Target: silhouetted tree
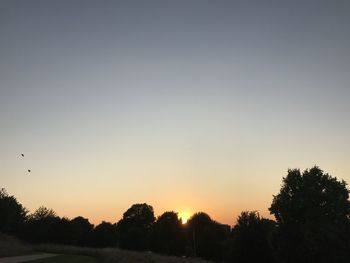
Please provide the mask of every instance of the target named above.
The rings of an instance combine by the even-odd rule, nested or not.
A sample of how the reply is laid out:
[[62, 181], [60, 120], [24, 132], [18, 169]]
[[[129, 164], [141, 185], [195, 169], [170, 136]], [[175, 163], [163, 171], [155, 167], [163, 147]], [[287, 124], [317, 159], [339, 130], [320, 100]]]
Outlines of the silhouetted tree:
[[86, 246], [90, 245], [93, 227], [93, 225], [89, 223], [88, 219], [81, 217], [77, 217], [70, 221], [68, 218], [62, 218], [58, 217], [54, 211], [45, 207], [41, 207], [28, 217], [28, 219], [25, 224], [24, 230], [21, 236], [28, 241], [38, 243], [49, 243], [70, 244], [82, 246]]
[[15, 197], [8, 194], [3, 187], [0, 191], [0, 231], [5, 233], [14, 234], [18, 234], [18, 233], [22, 227], [27, 215], [27, 210], [19, 203]]
[[150, 241], [151, 227], [155, 219], [154, 214], [153, 207], [149, 205], [144, 203], [145, 204], [135, 204], [131, 207], [123, 214], [123, 218], [118, 222], [117, 226], [117, 230], [119, 246], [126, 249], [145, 250], [149, 250]]
[[55, 243], [64, 244], [72, 244], [71, 233], [72, 233], [71, 224], [69, 219], [64, 217], [62, 218], [57, 217], [57, 219], [55, 223], [55, 235], [54, 239]]
[[29, 216], [28, 220], [27, 220], [24, 232], [24, 237], [28, 240], [32, 242], [53, 243], [57, 242], [58, 227], [57, 227], [60, 222], [60, 218], [56, 216], [55, 212], [51, 209], [42, 206]]
[[159, 216], [156, 222], [154, 223], [152, 233], [152, 247], [151, 245], [152, 251], [164, 254], [173, 255], [183, 255], [185, 251], [186, 242], [186, 238], [183, 225], [181, 221], [178, 217], [177, 213], [170, 211], [172, 212], [166, 212]]
[[274, 262], [269, 240], [271, 234], [275, 228], [275, 222], [261, 217], [257, 212], [250, 212], [242, 212], [239, 216], [236, 224], [232, 230], [232, 232], [227, 253], [229, 262], [235, 262], [239, 263], [244, 262], [253, 262], [270, 263]]
[[47, 208], [43, 206], [40, 206], [31, 216], [30, 214], [30, 219], [35, 220], [41, 220], [49, 218], [53, 218], [57, 217], [56, 213], [51, 209]]
[[192, 248], [194, 256], [202, 257], [208, 259], [213, 259], [217, 260], [222, 258], [223, 251], [222, 250], [223, 246], [223, 242], [227, 239], [227, 231], [225, 226], [214, 221], [206, 213], [200, 212], [193, 215], [188, 221], [186, 225], [187, 230], [187, 234]]
[[112, 247], [116, 245], [117, 239], [116, 228], [116, 224], [112, 224], [104, 221], [102, 223], [96, 226], [93, 230], [92, 241], [92, 245], [98, 247]]
[[348, 262], [350, 255], [350, 241], [349, 222], [350, 208], [349, 195], [345, 181], [339, 181], [335, 178], [325, 173], [317, 167], [314, 167], [301, 173], [299, 169], [288, 170], [288, 175], [283, 180], [283, 184], [279, 194], [274, 196], [272, 204], [269, 209], [272, 214], [274, 214], [278, 223], [278, 234], [274, 237], [274, 242], [278, 255], [283, 262]]
[[71, 243], [75, 245], [84, 246], [90, 245], [91, 241], [92, 233], [94, 225], [90, 223], [88, 219], [81, 216], [78, 216], [70, 221], [71, 237]]

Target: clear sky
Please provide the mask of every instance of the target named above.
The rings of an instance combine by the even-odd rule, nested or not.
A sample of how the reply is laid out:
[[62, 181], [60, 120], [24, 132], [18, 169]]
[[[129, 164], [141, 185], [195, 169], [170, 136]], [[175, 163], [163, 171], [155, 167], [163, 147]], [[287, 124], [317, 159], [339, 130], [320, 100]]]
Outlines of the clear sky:
[[1, 0], [0, 8], [0, 187], [4, 187], [32, 212], [41, 205], [52, 208], [61, 216], [86, 216], [95, 224], [103, 220], [116, 222], [133, 203], [146, 202], [154, 206], [156, 216], [167, 210], [191, 213], [202, 210], [219, 222], [233, 224], [237, 215], [243, 210], [257, 210], [266, 217], [273, 194], [277, 193], [288, 168], [309, 168], [316, 165], [332, 175], [350, 181], [350, 1], [342, 1], [190, 1], [7, 1]]

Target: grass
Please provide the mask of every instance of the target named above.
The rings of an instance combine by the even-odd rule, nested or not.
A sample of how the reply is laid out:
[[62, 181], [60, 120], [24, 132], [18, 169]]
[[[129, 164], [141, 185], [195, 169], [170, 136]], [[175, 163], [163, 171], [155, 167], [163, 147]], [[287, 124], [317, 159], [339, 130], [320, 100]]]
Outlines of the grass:
[[17, 256], [30, 254], [34, 252], [32, 248], [28, 245], [24, 244], [17, 239], [13, 237], [0, 233], [0, 257]]
[[21, 242], [16, 238], [6, 235], [0, 233], [0, 257], [15, 256], [46, 252], [47, 253], [62, 254], [62, 255], [55, 257], [37, 260], [31, 262], [55, 263], [64, 262], [81, 263], [79, 262], [93, 263], [97, 262], [106, 263], [208, 263], [208, 261], [194, 258], [183, 258], [160, 255], [149, 252], [140, 252], [123, 250], [116, 248], [108, 248], [102, 249], [88, 248], [69, 246], [47, 244], [35, 245], [29, 245]]
[[62, 255], [58, 256], [47, 258], [30, 261], [27, 262], [36, 263], [96, 263], [98, 262], [96, 258], [87, 256], [77, 255]]
[[156, 254], [149, 252], [140, 252], [123, 250], [115, 248], [96, 249], [92, 248], [85, 248], [70, 246], [52, 245], [47, 244], [43, 245], [40, 245], [33, 247], [38, 251], [42, 252], [59, 254], [72, 255], [83, 255], [87, 256], [94, 257], [100, 262], [105, 263], [209, 263], [209, 261], [193, 258], [182, 258], [169, 256], [165, 256]]

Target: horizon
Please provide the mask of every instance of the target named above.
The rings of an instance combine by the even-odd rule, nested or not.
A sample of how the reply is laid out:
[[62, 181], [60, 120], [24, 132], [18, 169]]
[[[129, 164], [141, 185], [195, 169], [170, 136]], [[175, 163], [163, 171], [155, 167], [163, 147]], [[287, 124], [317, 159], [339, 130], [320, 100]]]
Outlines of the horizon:
[[[156, 223], [160, 217], [169, 212], [173, 212], [177, 214], [177, 217], [180, 221], [182, 225], [186, 225], [187, 222], [197, 215], [203, 213], [209, 216], [212, 221], [219, 224], [228, 226], [233, 229], [237, 225], [238, 221], [237, 220], [241, 217], [243, 213], [252, 213], [256, 215], [261, 217], [261, 219], [268, 219], [276, 222], [277, 218], [274, 217], [272, 212], [266, 217], [262, 215], [259, 211], [255, 210], [250, 211], [246, 209], [240, 211], [233, 224], [225, 223], [218, 221], [205, 211], [199, 211], [191, 212], [187, 209], [177, 211], [170, 209], [163, 211], [160, 214], [154, 213], [154, 219]], [[142, 202], [138, 202], [133, 204], [128, 207], [116, 221], [110, 221], [102, 219], [101, 221], [95, 222], [91, 221], [90, 218], [81, 215], [77, 215], [70, 217], [57, 214], [55, 210], [50, 207], [43, 205], [39, 207], [34, 211], [29, 211], [24, 205], [23, 208], [26, 212], [26, 216], [30, 218], [31, 215], [33, 215], [42, 208], [52, 211], [56, 217], [64, 219], [72, 220], [79, 217], [86, 219], [95, 227], [105, 222], [117, 225], [124, 219], [124, 214], [128, 210], [136, 205], [145, 205], [150, 206], [153, 210], [155, 212], [153, 205]], [[345, 188], [348, 183], [342, 179], [332, 175], [323, 170], [319, 167], [315, 165], [315, 166], [308, 168], [304, 170], [297, 168], [292, 169], [288, 169], [288, 175], [292, 171], [297, 171], [304, 176], [304, 173], [315, 169], [334, 179], [341, 180], [338, 182], [345, 182]], [[4, 190], [5, 195], [11, 196], [15, 198], [19, 204], [23, 204], [15, 196], [10, 193], [9, 194], [5, 188], [0, 188], [0, 190]], [[282, 177], [282, 181], [284, 181], [286, 177]], [[281, 187], [285, 184], [282, 182]], [[275, 198], [276, 194], [272, 196]]]
[[346, 1], [296, 1], [292, 3], [228, 1], [120, 2], [65, 1], [49, 2], [37, 1], [2, 1], [0, 8], [1, 58], [0, 63], [0, 152], [1, 186], [32, 212], [41, 206], [51, 208], [61, 217], [83, 216], [95, 225], [103, 221], [116, 223], [133, 203], [146, 203], [153, 206], [156, 217], [167, 211], [191, 214], [202, 211], [218, 222], [232, 226], [242, 211], [258, 211], [263, 217], [272, 218], [268, 209], [289, 168], [303, 170], [316, 165], [332, 176], [350, 183], [350, 103], [350, 3]]

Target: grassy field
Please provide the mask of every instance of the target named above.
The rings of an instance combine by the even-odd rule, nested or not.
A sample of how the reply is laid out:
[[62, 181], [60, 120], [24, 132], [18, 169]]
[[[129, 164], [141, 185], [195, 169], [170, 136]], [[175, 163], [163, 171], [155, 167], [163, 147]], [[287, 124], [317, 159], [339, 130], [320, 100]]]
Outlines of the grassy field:
[[132, 251], [122, 250], [115, 248], [98, 249], [88, 248], [84, 248], [71, 246], [49, 245], [39, 245], [34, 247], [38, 251], [49, 253], [62, 254], [69, 255], [83, 255], [92, 257], [96, 258], [98, 262], [107, 263], [168, 263], [206, 263], [210, 262], [199, 259], [191, 258], [183, 258], [167, 256], [160, 255], [149, 252], [138, 252]]
[[31, 247], [27, 245], [22, 243], [15, 238], [4, 234], [0, 233], [0, 257], [14, 256], [30, 254], [34, 252], [32, 248]]
[[95, 263], [99, 262], [96, 258], [87, 256], [77, 255], [59, 255], [61, 256], [57, 256], [48, 258], [29, 261], [27, 262], [36, 263]]
[[159, 255], [149, 252], [142, 252], [130, 251], [113, 248], [99, 249], [57, 245], [46, 244], [38, 245], [31, 245], [20, 242], [19, 240], [13, 237], [6, 235], [0, 233], [0, 257], [15, 256], [46, 252], [47, 253], [61, 254], [61, 256], [33, 261], [30, 262], [52, 263], [67, 262], [78, 263], [82, 262], [91, 263], [97, 262], [106, 263], [181, 263], [204, 263], [209, 262], [200, 259], [188, 258], [183, 258]]

